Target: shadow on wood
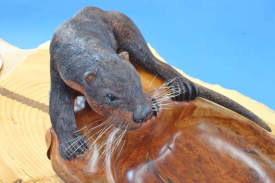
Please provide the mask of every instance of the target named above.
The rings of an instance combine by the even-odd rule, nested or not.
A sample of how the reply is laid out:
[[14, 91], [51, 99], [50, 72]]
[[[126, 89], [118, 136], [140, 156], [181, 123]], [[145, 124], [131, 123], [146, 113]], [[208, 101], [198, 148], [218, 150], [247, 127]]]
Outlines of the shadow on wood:
[[[125, 183], [123, 182], [139, 183], [143, 182], [145, 183], [158, 182], [162, 183], [203, 182], [235, 183], [264, 182], [275, 182], [275, 139], [265, 131], [250, 121], [235, 113], [202, 99], [196, 99], [196, 101], [188, 103], [182, 102], [173, 102], [169, 109], [162, 111], [157, 118], [147, 123], [138, 130], [128, 131], [113, 153], [111, 153], [111, 144], [115, 145], [114, 137], [121, 135], [120, 130], [114, 129], [106, 132], [102, 136], [86, 153], [71, 161], [66, 161], [61, 158], [58, 152], [58, 142], [53, 129], [49, 130], [46, 136], [47, 143], [49, 148], [48, 155], [52, 162], [53, 167], [56, 172], [67, 183], [110, 182]], [[96, 136], [93, 137], [88, 130], [100, 124], [102, 117], [93, 112], [89, 107], [84, 110], [76, 114], [78, 126], [82, 133], [89, 137], [90, 145], [95, 141]], [[140, 74], [143, 87], [145, 92], [150, 91], [164, 83], [160, 80], [138, 68]], [[105, 127], [104, 125], [91, 132], [93, 133], [98, 132]]]

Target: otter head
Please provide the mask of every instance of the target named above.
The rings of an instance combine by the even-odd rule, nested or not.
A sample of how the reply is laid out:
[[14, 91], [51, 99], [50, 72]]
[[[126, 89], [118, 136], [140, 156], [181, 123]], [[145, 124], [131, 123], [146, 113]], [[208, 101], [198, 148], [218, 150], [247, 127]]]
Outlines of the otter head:
[[125, 53], [117, 55], [109, 55], [106, 59], [106, 55], [104, 56], [104, 60], [100, 62], [96, 72], [92, 71], [87, 71], [84, 75], [84, 92], [88, 102], [92, 109], [99, 114], [104, 116], [108, 118], [113, 125], [118, 128], [125, 129], [136, 129], [140, 127], [142, 123], [152, 118], [153, 113], [152, 108], [151, 98], [144, 95], [141, 84], [139, 75], [136, 70], [131, 63], [125, 60]]

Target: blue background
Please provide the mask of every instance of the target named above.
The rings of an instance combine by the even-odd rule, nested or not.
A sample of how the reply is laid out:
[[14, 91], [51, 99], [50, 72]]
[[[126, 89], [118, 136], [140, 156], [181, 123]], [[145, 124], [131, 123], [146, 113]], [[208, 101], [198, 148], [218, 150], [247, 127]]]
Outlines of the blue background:
[[117, 10], [123, 12], [127, 15], [137, 24], [144, 36], [147, 42], [151, 44], [168, 63], [181, 69], [186, 73], [191, 76], [213, 84], [218, 84], [226, 88], [237, 90], [243, 94], [263, 103], [275, 110], [275, 102], [274, 98], [275, 90], [275, 79], [274, 75], [275, 61], [275, 0], [269, 0], [175, 0], [167, 1], [155, 0], [140, 0], [136, 1], [112, 0], [46, 0], [42, 1], [34, 0], [10, 0], [0, 2], [1, 9], [0, 14], [0, 37], [10, 43], [24, 49], [33, 48], [50, 39], [57, 25], [72, 16], [81, 8], [87, 6], [97, 6], [106, 10]]

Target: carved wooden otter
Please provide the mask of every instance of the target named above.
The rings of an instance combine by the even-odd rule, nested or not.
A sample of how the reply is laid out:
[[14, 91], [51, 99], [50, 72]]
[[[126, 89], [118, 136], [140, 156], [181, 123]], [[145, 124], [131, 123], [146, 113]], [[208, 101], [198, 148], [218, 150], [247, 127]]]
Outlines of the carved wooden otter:
[[[73, 159], [78, 154], [85, 152], [89, 145], [88, 141], [77, 129], [72, 102], [72, 94], [75, 90], [85, 96], [90, 107], [98, 114], [108, 119], [109, 124], [114, 126], [119, 129], [133, 130], [139, 128], [158, 115], [161, 107], [157, 98], [143, 92], [138, 73], [133, 65], [141, 67], [150, 73], [156, 75], [167, 82], [166, 87], [171, 91], [170, 97], [177, 101], [191, 101], [198, 97], [204, 98], [214, 102], [234, 111], [248, 118], [267, 130], [272, 131], [262, 120], [239, 104], [224, 96], [213, 91], [193, 83], [185, 78], [169, 65], [160, 61], [151, 54], [143, 37], [138, 29], [135, 25], [128, 17], [121, 13], [114, 11], [104, 11], [98, 8], [92, 7], [87, 7], [78, 12], [74, 17], [66, 21], [58, 27], [52, 39], [50, 47], [51, 66], [50, 118], [59, 141], [59, 152], [64, 159]], [[131, 63], [125, 60], [128, 54]]]

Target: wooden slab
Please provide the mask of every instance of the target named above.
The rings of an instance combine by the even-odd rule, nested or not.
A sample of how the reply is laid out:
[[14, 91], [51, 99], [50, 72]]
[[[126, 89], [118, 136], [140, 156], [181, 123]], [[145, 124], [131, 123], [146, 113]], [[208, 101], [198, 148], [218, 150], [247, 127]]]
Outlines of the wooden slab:
[[3, 80], [0, 81], [0, 130], [0, 183], [7, 183], [22, 179], [25, 182], [31, 183], [32, 182], [51, 182], [55, 183], [62, 182], [56, 175], [51, 166], [51, 164], [46, 155], [47, 148], [45, 142], [45, 132], [51, 127], [48, 111], [49, 76], [49, 56], [48, 49], [38, 49], [31, 55], [12, 72], [6, 75]]
[[[47, 148], [45, 142], [45, 133], [51, 127], [48, 112], [47, 114], [48, 104], [49, 82], [49, 59], [48, 44], [41, 48], [32, 50], [31, 54], [26, 55], [18, 49], [11, 49], [6, 44], [0, 48], [0, 52], [4, 61], [6, 71], [0, 73], [0, 144], [2, 148], [0, 148], [0, 183], [7, 183], [22, 179], [25, 182], [31, 183], [32, 182], [56, 182], [54, 183], [62, 182], [54, 172], [51, 165], [51, 161], [46, 158]], [[273, 129], [274, 134], [275, 115], [274, 111], [259, 103], [239, 94], [235, 91], [226, 90], [218, 86], [206, 85], [217, 91], [219, 91], [240, 102], [264, 119]], [[23, 57], [26, 57], [25, 62]], [[195, 82], [201, 82], [197, 80]], [[214, 109], [219, 110], [220, 108]]]

